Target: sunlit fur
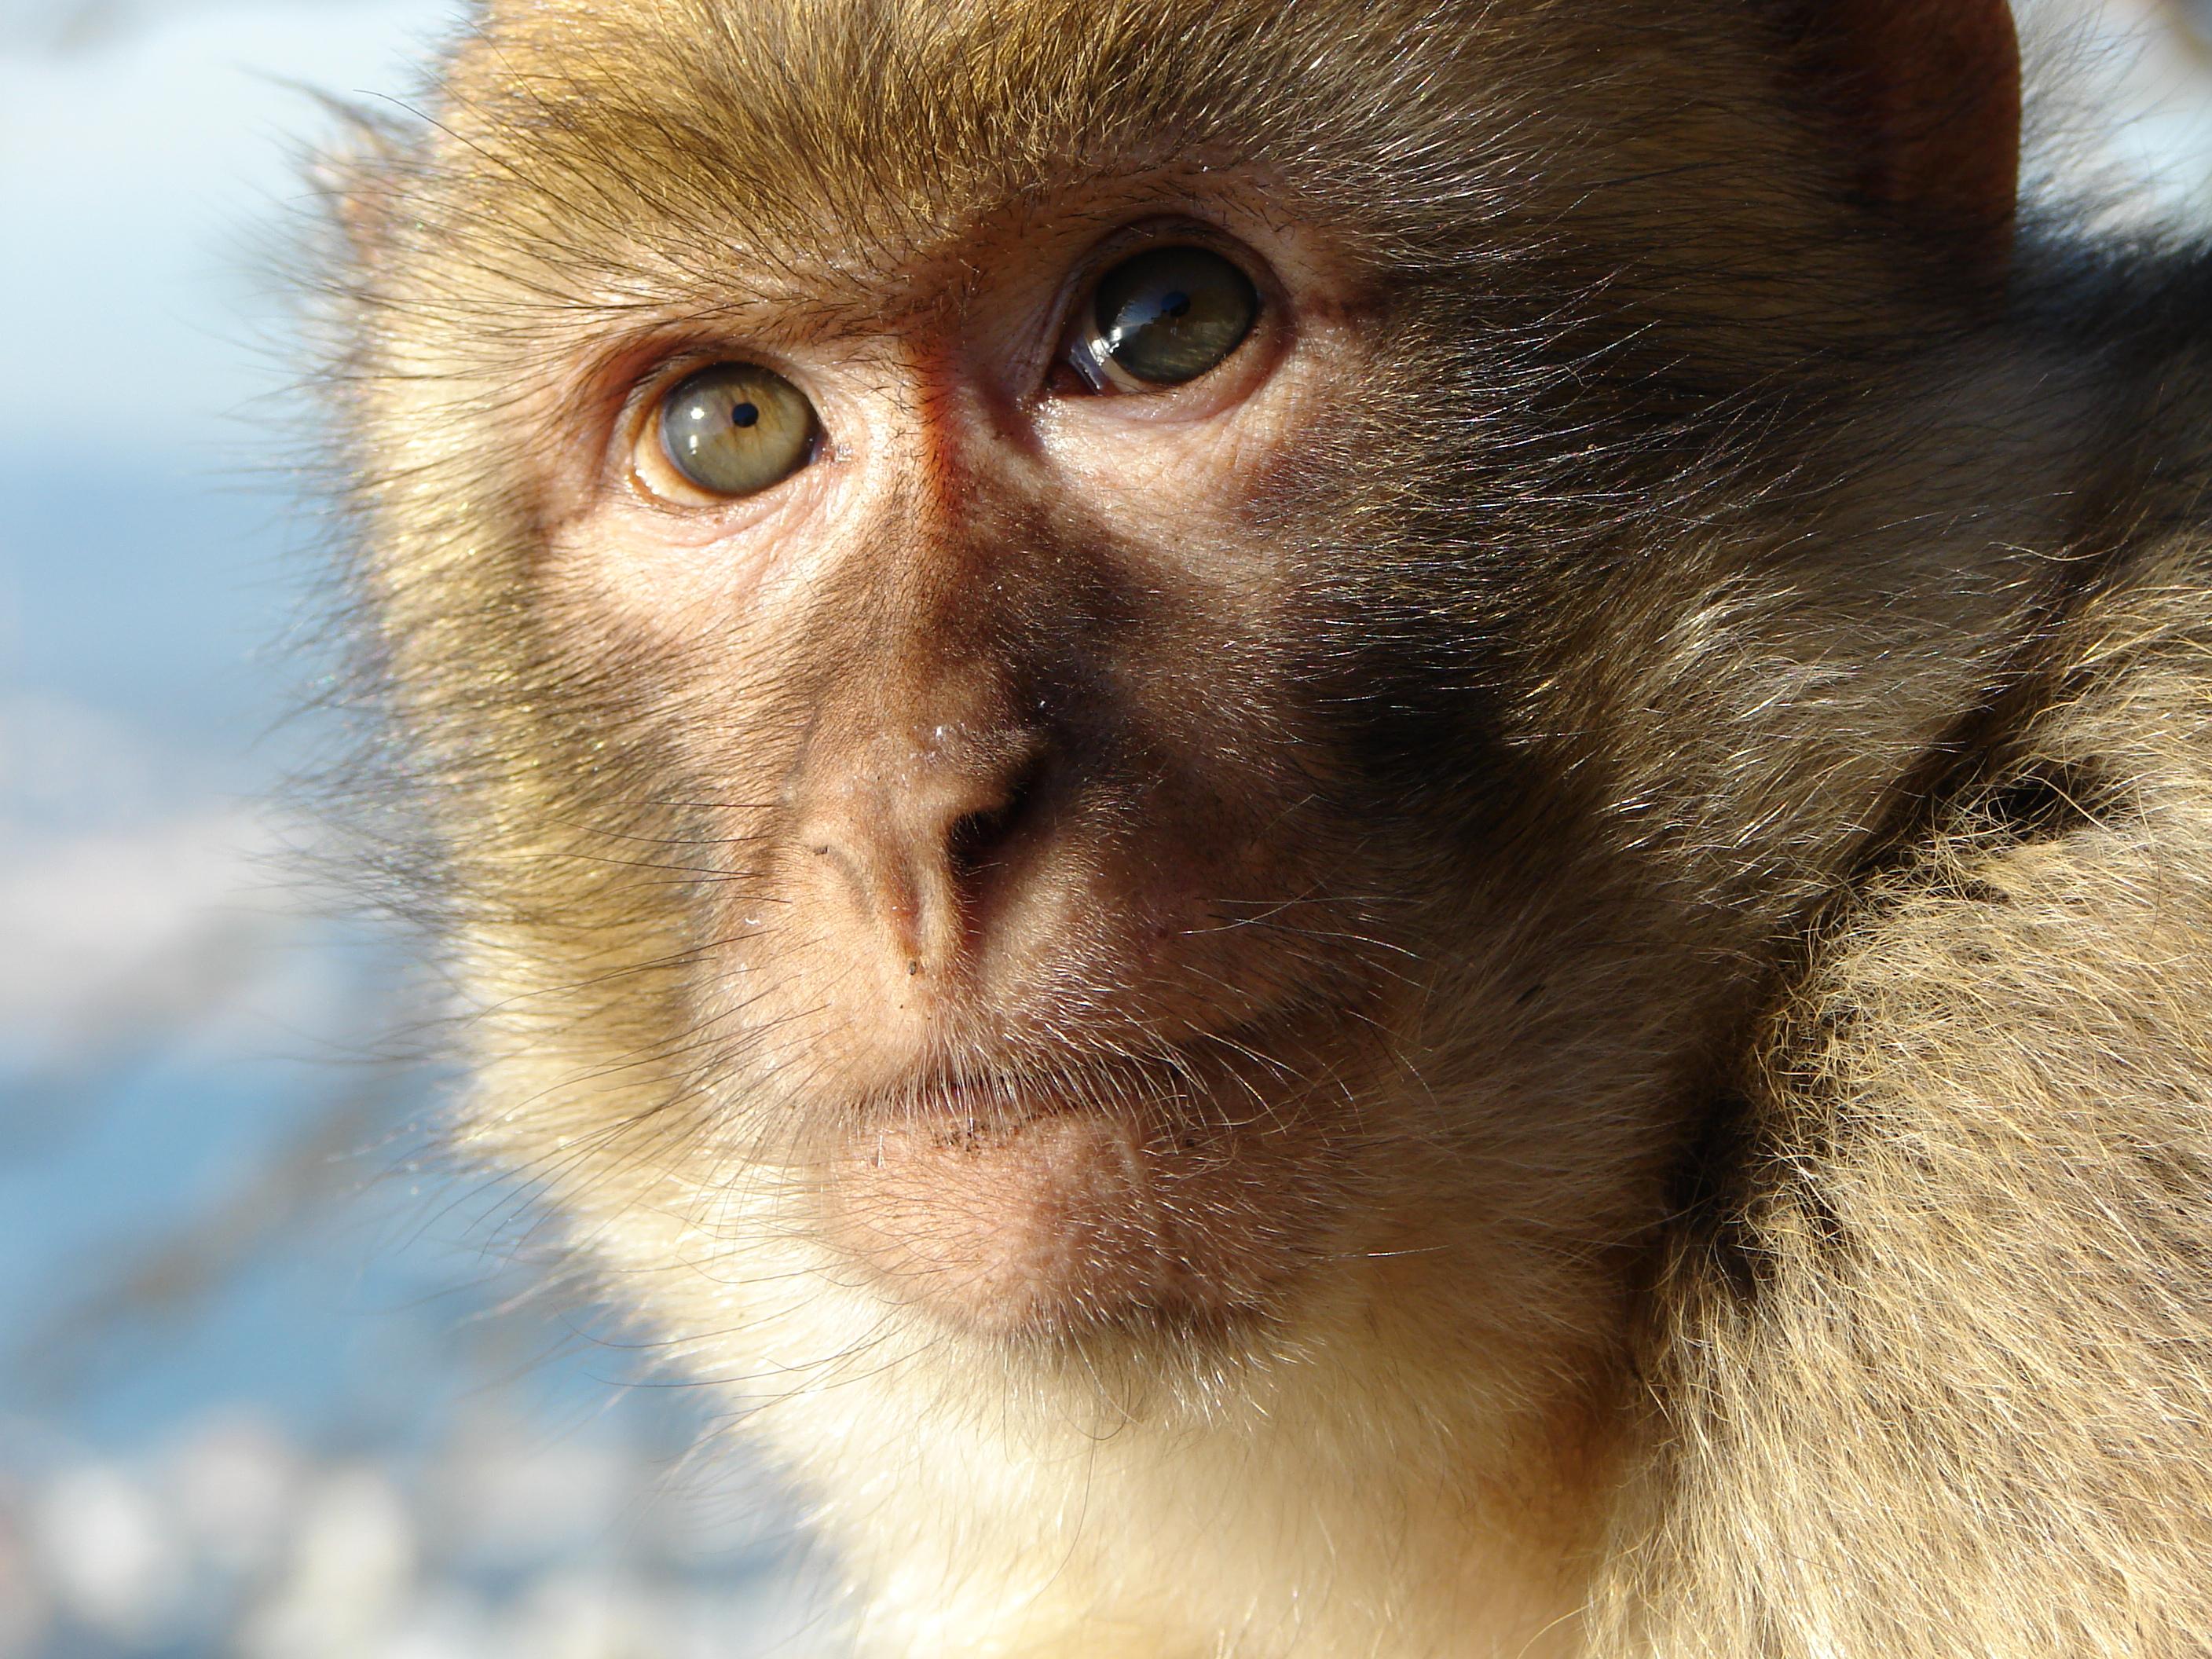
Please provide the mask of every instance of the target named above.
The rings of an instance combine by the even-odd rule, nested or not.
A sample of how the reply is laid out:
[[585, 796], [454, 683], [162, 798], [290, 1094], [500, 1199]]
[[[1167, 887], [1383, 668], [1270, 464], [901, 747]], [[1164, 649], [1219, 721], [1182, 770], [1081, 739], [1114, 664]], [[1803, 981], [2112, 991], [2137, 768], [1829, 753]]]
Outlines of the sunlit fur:
[[[340, 160], [347, 349], [331, 374], [354, 473], [362, 665], [419, 838], [410, 867], [466, 1001], [465, 1148], [527, 1179], [605, 1291], [700, 1378], [726, 1389], [814, 1504], [875, 1651], [927, 1655], [1536, 1654], [1853, 1659], [2198, 1652], [2212, 1637], [2212, 697], [2200, 515], [2204, 276], [2151, 249], [2098, 257], [2027, 224], [2005, 297], [1923, 226], [1866, 202], [1834, 123], [1808, 112], [1797, 4], [1530, 0], [1429, 8], [1357, 0], [546, 0], [496, 6], [441, 76], [424, 122], [370, 131]], [[829, 336], [960, 310], [960, 283], [1047, 225], [1190, 198], [1326, 252], [1343, 286], [1337, 416], [1258, 460], [1239, 520], [1174, 536], [1036, 515], [984, 488], [955, 520], [874, 542], [805, 613], [805, 639], [715, 655], [741, 624], [708, 608], [675, 637], [612, 617], [574, 544], [588, 506], [548, 459], [592, 448], [584, 382], [644, 325], [708, 327], [748, 307]], [[1229, 1303], [948, 1329], [823, 1235], [812, 1183], [860, 1111], [851, 1081], [877, 1045], [790, 910], [780, 788], [820, 734], [970, 660], [1045, 675], [1053, 646], [1091, 662], [1113, 694], [1053, 718], [1086, 756], [1060, 843], [1086, 873], [1043, 944], [1046, 990], [951, 1019], [948, 1053], [1014, 1042], [1019, 1083], [1110, 1092], [1136, 1122], [1223, 1148], [1175, 1221], [1195, 1251], [1266, 1246]], [[1108, 900], [1152, 862], [1215, 882], [1210, 920], [1144, 957]]]

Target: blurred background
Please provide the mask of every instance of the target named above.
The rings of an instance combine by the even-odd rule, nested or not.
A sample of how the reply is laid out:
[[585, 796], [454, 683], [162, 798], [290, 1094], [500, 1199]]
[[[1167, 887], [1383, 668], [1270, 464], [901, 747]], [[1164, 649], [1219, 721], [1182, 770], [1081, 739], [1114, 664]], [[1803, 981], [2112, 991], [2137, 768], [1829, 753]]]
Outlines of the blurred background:
[[332, 125], [307, 88], [370, 101], [410, 95], [415, 60], [453, 26], [456, 0], [0, 0], [0, 1659], [732, 1659], [824, 1652], [835, 1627], [782, 1498], [730, 1447], [691, 1450], [722, 1425], [694, 1390], [669, 1386], [537, 1286], [512, 1194], [436, 1168], [440, 1079], [404, 1055], [426, 1045], [396, 945], [302, 875], [289, 855], [317, 836], [287, 776], [328, 751], [331, 734], [295, 712], [315, 693], [316, 655], [297, 639], [325, 532], [284, 467], [307, 434], [282, 264], [314, 204], [299, 181], [303, 149]]
[[[285, 780], [329, 745], [311, 715], [317, 659], [299, 640], [325, 531], [285, 462], [307, 436], [281, 261], [314, 204], [298, 180], [303, 151], [330, 124], [312, 92], [405, 102], [420, 56], [454, 26], [456, 0], [0, 0], [0, 1659], [732, 1659], [835, 1651], [836, 1613], [783, 1498], [696, 1391], [671, 1384], [539, 1285], [513, 1194], [442, 1171], [434, 1152], [441, 1079], [413, 1060], [425, 1013], [395, 943], [300, 871], [319, 833]], [[2212, 214], [2212, 3], [2021, 0], [2041, 59], [2069, 66], [2039, 94], [2039, 189], [2092, 194], [2109, 218], [2201, 221]]]

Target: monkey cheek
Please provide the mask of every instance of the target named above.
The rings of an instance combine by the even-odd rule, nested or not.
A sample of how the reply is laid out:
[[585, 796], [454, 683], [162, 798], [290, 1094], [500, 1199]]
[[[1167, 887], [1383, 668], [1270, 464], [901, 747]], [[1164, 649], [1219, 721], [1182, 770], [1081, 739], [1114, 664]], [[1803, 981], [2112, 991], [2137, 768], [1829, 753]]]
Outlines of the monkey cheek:
[[1295, 1256], [1286, 1211], [1255, 1188], [1273, 1185], [1222, 1148], [1154, 1144], [1133, 1124], [1091, 1109], [1059, 1110], [1007, 1127], [905, 1123], [866, 1133], [823, 1172], [824, 1216], [832, 1244], [864, 1265], [877, 1285], [892, 1296], [974, 1335], [1009, 1337], [1120, 1326], [1225, 1322], [1260, 1312], [1275, 1295]]

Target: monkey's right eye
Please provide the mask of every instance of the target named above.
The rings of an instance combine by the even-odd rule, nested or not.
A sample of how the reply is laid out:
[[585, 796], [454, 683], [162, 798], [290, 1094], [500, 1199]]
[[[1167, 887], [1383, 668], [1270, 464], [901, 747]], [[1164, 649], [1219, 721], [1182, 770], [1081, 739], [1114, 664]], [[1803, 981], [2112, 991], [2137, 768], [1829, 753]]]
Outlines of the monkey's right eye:
[[[657, 448], [657, 457], [640, 456], [641, 463], [660, 459], [689, 485], [715, 497], [740, 497], [766, 489], [802, 468], [815, 453], [820, 428], [809, 400], [789, 380], [758, 365], [724, 362], [698, 371], [684, 379], [662, 397], [648, 441]], [[647, 464], [640, 470], [649, 487], [660, 470]]]

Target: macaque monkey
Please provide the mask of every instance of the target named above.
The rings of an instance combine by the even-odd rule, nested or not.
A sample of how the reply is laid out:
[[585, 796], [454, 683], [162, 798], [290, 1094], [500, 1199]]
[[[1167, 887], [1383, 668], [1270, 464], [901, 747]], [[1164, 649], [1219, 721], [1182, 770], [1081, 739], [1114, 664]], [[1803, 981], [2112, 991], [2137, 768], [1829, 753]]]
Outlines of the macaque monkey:
[[332, 166], [348, 344], [332, 374], [356, 472], [362, 652], [468, 1013], [464, 1149], [530, 1182], [612, 1301], [730, 1400], [811, 1501], [872, 1654], [1153, 1659], [1583, 1655], [1597, 1659], [1917, 1659], [2212, 1652], [2212, 269], [2177, 251], [2101, 248], [2015, 207], [2020, 72], [2002, 0], [493, 0], [413, 125], [368, 130]]

